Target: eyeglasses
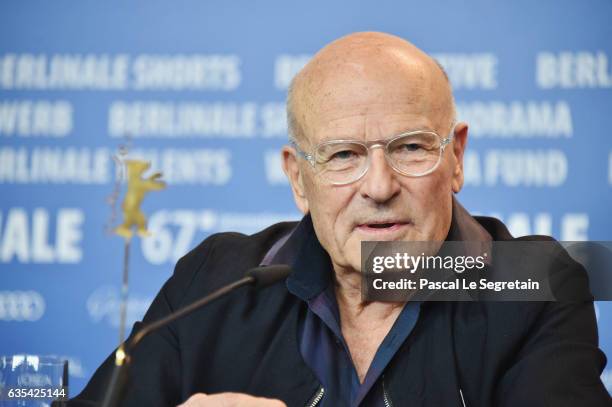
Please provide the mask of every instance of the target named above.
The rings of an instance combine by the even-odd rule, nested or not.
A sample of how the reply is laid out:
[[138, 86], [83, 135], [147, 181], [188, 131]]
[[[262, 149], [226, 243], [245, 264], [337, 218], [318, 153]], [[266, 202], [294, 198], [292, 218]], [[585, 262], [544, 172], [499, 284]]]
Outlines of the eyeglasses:
[[383, 148], [387, 162], [396, 172], [409, 177], [420, 177], [432, 173], [440, 163], [444, 149], [453, 139], [453, 129], [447, 138], [442, 139], [436, 132], [419, 130], [403, 133], [388, 140], [376, 140], [368, 142], [353, 140], [333, 140], [324, 142], [315, 146], [310, 154], [300, 149], [295, 141], [291, 142], [299, 155], [307, 160], [315, 170], [318, 175], [333, 185], [345, 185], [357, 181], [366, 174], [370, 164], [369, 148]]

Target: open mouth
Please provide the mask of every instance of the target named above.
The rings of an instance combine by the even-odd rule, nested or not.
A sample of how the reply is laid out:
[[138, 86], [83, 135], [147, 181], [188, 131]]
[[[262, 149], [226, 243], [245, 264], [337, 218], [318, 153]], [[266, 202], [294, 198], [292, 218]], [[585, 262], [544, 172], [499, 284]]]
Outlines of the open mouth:
[[375, 228], [379, 229], [388, 228], [392, 227], [398, 223], [381, 223], [379, 224], [368, 224], [367, 226], [371, 228]]
[[398, 231], [404, 227], [408, 225], [408, 222], [379, 222], [375, 223], [368, 223], [360, 224], [357, 229], [367, 232], [373, 233], [380, 232], [385, 232]]

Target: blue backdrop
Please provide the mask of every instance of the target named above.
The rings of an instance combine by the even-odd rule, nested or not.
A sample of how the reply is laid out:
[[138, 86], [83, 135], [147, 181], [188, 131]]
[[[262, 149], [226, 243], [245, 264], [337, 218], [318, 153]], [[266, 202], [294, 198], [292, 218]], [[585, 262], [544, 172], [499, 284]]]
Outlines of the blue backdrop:
[[[472, 125], [466, 159], [466, 185], [458, 198], [474, 213], [493, 214], [504, 220], [516, 235], [535, 233], [552, 235], [561, 240], [612, 240], [612, 140], [609, 121], [612, 111], [612, 4], [609, 0], [577, 1], [368, 2], [346, 1], [162, 1], [22, 0], [0, 2], [0, 354], [23, 352], [66, 356], [71, 360], [72, 395], [79, 391], [101, 361], [117, 343], [118, 297], [124, 241], [106, 231], [118, 218], [113, 156], [124, 146], [131, 155], [151, 159], [154, 169], [163, 171], [170, 187], [150, 195], [144, 205], [155, 237], [136, 241], [132, 248], [129, 314], [132, 321], [140, 317], [163, 282], [171, 275], [174, 262], [207, 235], [228, 229], [251, 233], [273, 222], [299, 217], [280, 167], [278, 149], [287, 139], [283, 100], [289, 80], [311, 55], [328, 42], [349, 32], [368, 30], [386, 31], [404, 37], [438, 58], [446, 68], [455, 89], [460, 118]], [[597, 303], [601, 347], [612, 356], [612, 303]], [[603, 378], [612, 390], [612, 371], [608, 366]]]

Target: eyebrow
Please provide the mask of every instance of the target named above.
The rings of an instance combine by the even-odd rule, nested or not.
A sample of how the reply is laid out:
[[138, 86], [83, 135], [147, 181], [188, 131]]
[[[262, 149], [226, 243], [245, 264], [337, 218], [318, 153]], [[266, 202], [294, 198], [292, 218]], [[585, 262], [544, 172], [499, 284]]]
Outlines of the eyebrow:
[[[340, 135], [332, 136], [328, 135], [323, 137], [317, 142], [313, 145], [315, 145], [330, 141], [342, 140], [351, 141], [363, 141], [362, 137], [351, 136], [347, 134], [348, 135]], [[427, 125], [423, 127], [412, 127], [408, 129], [396, 132], [386, 137], [378, 139], [376, 140], [389, 140], [402, 134], [419, 131], [427, 131], [437, 133], [434, 129], [429, 128]]]

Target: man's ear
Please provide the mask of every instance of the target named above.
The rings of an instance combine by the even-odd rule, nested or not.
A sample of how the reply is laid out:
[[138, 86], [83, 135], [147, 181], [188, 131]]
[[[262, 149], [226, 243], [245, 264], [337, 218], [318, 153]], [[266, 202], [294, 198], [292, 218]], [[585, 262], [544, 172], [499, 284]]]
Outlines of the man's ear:
[[306, 197], [302, 176], [299, 166], [297, 154], [296, 150], [292, 147], [288, 146], [284, 146], [281, 151], [281, 157], [283, 170], [287, 177], [290, 183], [295, 201], [298, 208], [303, 214], [307, 214], [309, 210], [308, 201]]
[[452, 179], [452, 189], [454, 193], [458, 193], [462, 188], [464, 181], [463, 161], [465, 148], [466, 147], [468, 132], [468, 125], [463, 122], [459, 122], [454, 128], [454, 139], [451, 145], [454, 158], [454, 164]]

